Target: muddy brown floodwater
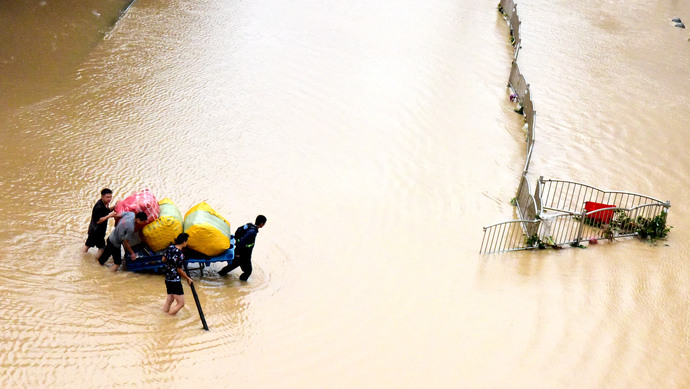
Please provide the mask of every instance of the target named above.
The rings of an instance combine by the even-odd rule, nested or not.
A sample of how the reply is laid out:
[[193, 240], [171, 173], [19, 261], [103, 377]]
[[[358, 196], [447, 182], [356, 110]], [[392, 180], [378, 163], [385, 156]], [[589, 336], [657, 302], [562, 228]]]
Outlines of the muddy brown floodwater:
[[[359, 2], [315, 1], [138, 1], [113, 25], [124, 2], [47, 0], [0, 4], [0, 133], [0, 291], [3, 314], [0, 323], [0, 387], [170, 387], [239, 386], [272, 388], [517, 387], [685, 388], [690, 386], [690, 281], [688, 216], [690, 100], [690, 35], [669, 21], [675, 16], [690, 20], [690, 4], [676, 1], [578, 2], [518, 1], [523, 45], [519, 60], [538, 113], [536, 142], [530, 174], [583, 182], [607, 189], [632, 191], [671, 201], [669, 237], [655, 246], [633, 239], [574, 249], [478, 255], [483, 226], [514, 217], [512, 205], [526, 155], [521, 117], [514, 113], [506, 87], [512, 56], [507, 26], [493, 3], [459, 0]], [[219, 263], [203, 273], [191, 272], [211, 331], [203, 331], [189, 289], [185, 289], [188, 305], [172, 318], [160, 313], [165, 294], [161, 276], [108, 271], [96, 263], [93, 252], [81, 254], [91, 208], [105, 186], [114, 189], [116, 201], [143, 187], [175, 201], [183, 212], [204, 199], [231, 222], [233, 230], [261, 213], [269, 217], [254, 250], [254, 273], [248, 283], [218, 276]]]

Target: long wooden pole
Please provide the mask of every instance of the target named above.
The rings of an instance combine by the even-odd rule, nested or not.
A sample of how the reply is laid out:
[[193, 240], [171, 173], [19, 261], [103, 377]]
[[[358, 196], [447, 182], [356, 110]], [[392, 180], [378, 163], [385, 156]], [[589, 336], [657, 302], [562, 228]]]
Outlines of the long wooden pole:
[[194, 286], [194, 285], [193, 281], [190, 285], [200, 317], [203, 327], [206, 331], [209, 331], [202, 309], [197, 293]]

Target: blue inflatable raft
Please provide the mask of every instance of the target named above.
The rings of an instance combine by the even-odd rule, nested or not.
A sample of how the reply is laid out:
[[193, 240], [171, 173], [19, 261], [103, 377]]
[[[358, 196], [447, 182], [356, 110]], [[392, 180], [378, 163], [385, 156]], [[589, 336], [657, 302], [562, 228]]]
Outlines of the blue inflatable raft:
[[[156, 252], [152, 252], [145, 246], [140, 248], [133, 248], [138, 257], [133, 261], [128, 252], [125, 251], [124, 260], [125, 269], [129, 271], [138, 272], [161, 272], [165, 269], [165, 264], [162, 260], [164, 251]], [[234, 253], [235, 241], [234, 236], [231, 236], [231, 247], [223, 253], [217, 256], [209, 257], [202, 254], [192, 254], [186, 257], [185, 266], [185, 271], [189, 271], [188, 264], [193, 263], [199, 264], [199, 268], [193, 268], [192, 270], [199, 269], [202, 273], [204, 268], [215, 262], [224, 262], [231, 263], [235, 257]]]

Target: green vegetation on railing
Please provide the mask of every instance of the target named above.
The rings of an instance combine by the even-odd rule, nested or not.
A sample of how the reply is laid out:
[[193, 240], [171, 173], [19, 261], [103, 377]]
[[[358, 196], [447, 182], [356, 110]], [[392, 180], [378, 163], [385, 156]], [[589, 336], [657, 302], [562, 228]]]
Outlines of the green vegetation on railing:
[[674, 226], [667, 226], [666, 222], [667, 216], [667, 212], [664, 212], [652, 218], [645, 218], [639, 217], [637, 218], [638, 228], [636, 231], [641, 239], [645, 239], [653, 241], [666, 237], [670, 230]]
[[[619, 209], [614, 211], [614, 215], [608, 224], [603, 224], [597, 221], [592, 218], [586, 217], [584, 223], [591, 226], [602, 229], [602, 236], [608, 240], [613, 241], [615, 237], [627, 234], [636, 234], [640, 239], [654, 242], [667, 236], [672, 226], [667, 226], [667, 212], [663, 211], [657, 215], [649, 218], [641, 216], [634, 218], [629, 217], [626, 210]], [[560, 249], [564, 248], [555, 243], [551, 236], [542, 238], [539, 237], [538, 232], [531, 235], [524, 235], [524, 242], [526, 247], [531, 248], [545, 249], [547, 248]], [[587, 247], [573, 241], [569, 246], [583, 248]], [[596, 238], [592, 238], [589, 243], [596, 243]], [[580, 220], [580, 216], [573, 216], [573, 219]]]
[[615, 210], [614, 216], [609, 224], [602, 226], [604, 237], [612, 241], [617, 236], [621, 234], [632, 233], [636, 233], [640, 239], [654, 241], [666, 237], [672, 227], [666, 225], [667, 217], [667, 212], [663, 210], [660, 214], [650, 218], [639, 216], [633, 219], [629, 217], [626, 211], [622, 210]]
[[548, 247], [558, 250], [563, 248], [556, 244], [551, 236], [542, 239], [537, 235], [539, 234], [535, 233], [530, 236], [525, 236], [525, 243], [527, 247], [532, 247], [540, 249], [544, 249]]

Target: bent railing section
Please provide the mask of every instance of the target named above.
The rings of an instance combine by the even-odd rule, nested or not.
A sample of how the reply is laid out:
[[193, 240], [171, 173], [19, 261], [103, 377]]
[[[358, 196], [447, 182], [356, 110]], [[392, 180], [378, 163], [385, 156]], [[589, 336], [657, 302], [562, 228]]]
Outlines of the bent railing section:
[[584, 209], [581, 213], [565, 212], [557, 212], [553, 214], [543, 214], [540, 222], [538, 236], [541, 240], [547, 239], [557, 245], [577, 245], [584, 241], [619, 238], [638, 235], [639, 230], [645, 228], [658, 216], [663, 216], [664, 220], [668, 212], [668, 204], [660, 203], [639, 205], [631, 208], [612, 207], [599, 209], [589, 212]]
[[541, 218], [534, 220], [513, 220], [495, 224], [483, 228], [484, 232], [480, 252], [481, 254], [537, 248], [541, 242], [554, 246], [569, 245], [578, 245], [582, 242], [604, 239], [612, 239], [638, 235], [638, 231], [647, 227], [656, 217], [661, 216], [665, 222], [668, 211], [666, 204], [644, 204], [629, 209], [613, 207], [583, 213], [561, 212], [546, 214]]
[[535, 123], [536, 113], [530, 92], [530, 85], [526, 82], [525, 78], [521, 73], [519, 67], [515, 61], [513, 61], [509, 78], [508, 86], [513, 92], [522, 109], [526, 126], [526, 138], [527, 146], [526, 161], [523, 170], [523, 175], [528, 172], [535, 141]]
[[[581, 218], [583, 227], [575, 243], [578, 244], [582, 241], [605, 239], [613, 239], [619, 237], [633, 236], [638, 234], [639, 230], [646, 227], [657, 216], [663, 215], [664, 221], [668, 211], [668, 207], [663, 204], [644, 204], [629, 209], [615, 208], [600, 209], [592, 212], [584, 212]], [[601, 220], [606, 218], [611, 215], [611, 220]]]
[[536, 219], [537, 213], [537, 207], [535, 199], [532, 195], [531, 189], [527, 178], [525, 174], [523, 174], [518, 190], [516, 199], [516, 203], [518, 214], [521, 219], [532, 220]]
[[515, 47], [514, 57], [511, 66], [508, 82], [508, 86], [512, 91], [511, 100], [516, 100], [520, 107], [517, 111], [523, 114], [526, 126], [526, 136], [527, 148], [526, 159], [523, 170], [523, 176], [528, 172], [535, 141], [535, 121], [536, 113], [530, 92], [530, 86], [521, 72], [518, 65], [517, 60], [521, 43], [520, 27], [521, 23], [514, 0], [499, 0], [498, 10], [505, 16], [508, 23], [512, 40], [511, 44]]
[[[538, 247], [539, 243], [548, 242], [549, 245], [578, 245], [584, 241], [624, 237], [637, 235], [658, 217], [662, 216], [664, 225], [671, 204], [648, 196], [629, 192], [603, 190], [592, 186], [566, 180], [546, 180], [540, 177], [534, 196], [529, 196], [530, 190], [526, 177], [523, 175], [516, 204], [521, 219], [495, 224], [484, 228], [484, 235], [480, 252], [483, 254], [502, 251], [511, 251]], [[598, 203], [601, 208], [588, 211], [586, 205], [591, 202]]]
[[515, 47], [514, 55], [514, 59], [517, 59], [519, 51], [521, 45], [520, 30], [520, 26], [521, 22], [519, 19], [516, 7], [514, 7], [510, 17], [509, 18], [510, 23], [511, 27], [511, 34], [513, 37], [512, 45]]
[[540, 177], [538, 183], [542, 210], [550, 210], [572, 212], [580, 212], [582, 205], [586, 202], [593, 202], [605, 204], [621, 208], [633, 208], [641, 205], [652, 204], [666, 205], [667, 209], [671, 204], [652, 197], [635, 193], [618, 191], [609, 191], [600, 189], [593, 186], [572, 181], [547, 179]]
[[496, 252], [521, 250], [533, 248], [527, 244], [525, 237], [526, 235], [525, 226], [529, 226], [530, 231], [538, 229], [538, 221], [532, 220], [512, 220], [491, 225], [483, 228], [484, 232], [480, 253], [484, 254]]
[[521, 104], [524, 102], [525, 97], [529, 92], [529, 85], [526, 81], [525, 77], [521, 73], [518, 65], [516, 61], [512, 61], [511, 71], [509, 77], [509, 86], [517, 96], [518, 100]]
[[532, 101], [528, 90], [523, 105], [523, 111], [525, 120], [527, 127], [526, 139], [527, 143], [527, 153], [526, 160], [523, 171], [523, 174], [527, 174], [531, 160], [533, 150], [535, 142], [535, 127], [536, 111], [534, 110]]
[[499, 3], [499, 9], [506, 17], [510, 19], [511, 16], [515, 13], [516, 13], [516, 5], [514, 1], [515, 0], [500, 0]]
[[520, 25], [521, 23], [517, 12], [516, 5], [513, 0], [499, 0], [499, 11], [503, 13], [503, 14], [509, 22], [510, 32], [513, 39], [512, 44], [515, 48], [514, 57], [516, 59], [519, 51], [521, 42], [520, 33]]

